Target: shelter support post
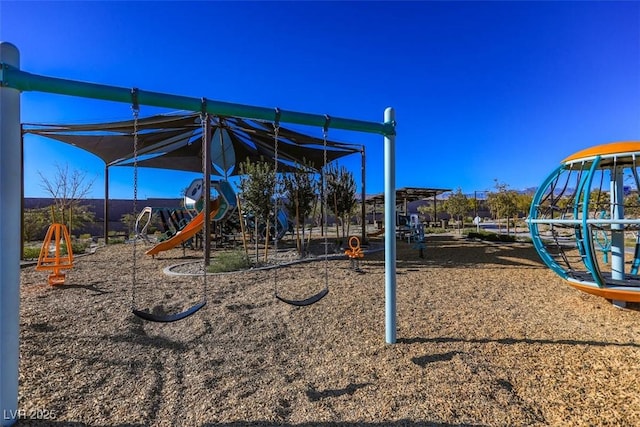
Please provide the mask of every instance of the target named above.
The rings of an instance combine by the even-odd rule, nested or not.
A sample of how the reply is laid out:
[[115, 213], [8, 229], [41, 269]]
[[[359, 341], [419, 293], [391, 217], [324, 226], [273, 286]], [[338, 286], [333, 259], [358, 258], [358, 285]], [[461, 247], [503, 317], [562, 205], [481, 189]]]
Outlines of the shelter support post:
[[365, 152], [365, 148], [366, 147], [362, 146], [361, 151], [361, 240], [364, 245], [367, 241], [366, 226], [367, 226], [366, 219], [366, 186], [365, 188], [366, 174], [365, 166], [366, 164]]
[[[17, 181], [21, 174], [22, 147], [20, 137], [20, 90], [0, 85], [0, 234], [3, 250], [0, 260], [0, 392], [1, 426], [8, 426], [14, 424], [18, 418], [19, 310], [20, 254], [19, 247], [21, 230], [20, 226], [21, 186]], [[19, 53], [16, 47], [3, 41], [0, 45], [0, 62], [19, 69]], [[0, 72], [4, 73], [4, 65]]]
[[[385, 214], [385, 332], [386, 343], [391, 344], [396, 343], [396, 318], [397, 314], [396, 305], [396, 244], [395, 231], [396, 203], [395, 176], [395, 135], [385, 135], [384, 142], [384, 172]], [[391, 108], [386, 108], [384, 115], [384, 119], [385, 123], [391, 123], [395, 122], [395, 111]]]
[[104, 244], [107, 245], [109, 241], [108, 242], [109, 226], [109, 167], [105, 163], [104, 193], [103, 218], [103, 232]]

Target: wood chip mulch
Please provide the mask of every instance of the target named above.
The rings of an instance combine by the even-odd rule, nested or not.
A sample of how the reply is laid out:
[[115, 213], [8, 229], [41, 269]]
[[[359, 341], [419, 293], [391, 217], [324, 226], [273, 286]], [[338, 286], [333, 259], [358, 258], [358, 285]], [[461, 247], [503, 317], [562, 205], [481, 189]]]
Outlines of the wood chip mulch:
[[[21, 273], [20, 409], [28, 416], [48, 411], [51, 421], [21, 420], [19, 425], [92, 426], [432, 426], [640, 425], [640, 312], [635, 308], [620, 310], [602, 299], [573, 290], [544, 266], [529, 243], [500, 244], [466, 240], [455, 235], [428, 236], [424, 260], [410, 244], [398, 241], [397, 283], [398, 343], [385, 345], [384, 253], [366, 255], [361, 274], [349, 269], [349, 260], [332, 260], [325, 271], [322, 260], [281, 269], [207, 276], [207, 306], [186, 320], [167, 324], [149, 323], [131, 315], [133, 262], [130, 244], [110, 245], [78, 259], [64, 286], [48, 287], [45, 274], [26, 267]], [[202, 277], [165, 276], [163, 267], [186, 261], [178, 248], [151, 259], [139, 250], [136, 262], [135, 306], [159, 313], [179, 311], [199, 301], [205, 291]], [[323, 288], [326, 276], [331, 292], [316, 305], [304, 308], [291, 307], [274, 298], [274, 286], [290, 297], [308, 296]], [[186, 256], [196, 261], [202, 253], [187, 250]]]

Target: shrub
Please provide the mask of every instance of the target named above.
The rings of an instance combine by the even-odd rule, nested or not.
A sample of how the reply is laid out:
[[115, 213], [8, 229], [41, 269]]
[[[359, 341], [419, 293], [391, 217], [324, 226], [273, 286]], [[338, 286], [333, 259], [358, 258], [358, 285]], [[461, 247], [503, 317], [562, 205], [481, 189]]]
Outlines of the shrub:
[[512, 235], [499, 234], [483, 231], [479, 231], [477, 232], [469, 232], [467, 236], [469, 238], [475, 238], [488, 241], [497, 242], [516, 242], [516, 237]]
[[424, 233], [427, 234], [445, 233], [447, 230], [443, 228], [439, 227], [425, 227], [424, 229]]
[[215, 259], [214, 257], [212, 264], [208, 268], [208, 272], [215, 273], [235, 271], [242, 270], [248, 268], [250, 264], [244, 251], [235, 250], [237, 251], [225, 252], [219, 253]]
[[40, 247], [24, 247], [24, 258], [27, 259], [35, 259], [39, 258], [40, 251]]

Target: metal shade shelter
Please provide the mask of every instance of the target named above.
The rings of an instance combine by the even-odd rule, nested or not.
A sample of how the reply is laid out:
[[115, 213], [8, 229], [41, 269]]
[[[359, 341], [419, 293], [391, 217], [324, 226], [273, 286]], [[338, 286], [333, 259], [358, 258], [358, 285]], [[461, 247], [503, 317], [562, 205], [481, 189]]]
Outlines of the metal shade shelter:
[[[197, 172], [202, 172], [202, 136], [203, 128], [200, 113], [189, 113], [160, 115], [138, 119], [138, 166], [142, 167]], [[22, 133], [42, 136], [75, 146], [91, 153], [103, 160], [105, 167], [104, 237], [107, 242], [108, 229], [109, 168], [113, 166], [133, 166], [133, 120], [90, 124], [40, 124], [26, 123], [22, 125]], [[272, 123], [233, 117], [210, 116], [208, 141], [210, 139], [211, 174], [226, 177], [239, 174], [242, 162], [273, 161], [275, 133]], [[304, 164], [318, 172], [324, 163], [324, 140], [280, 127], [278, 138], [278, 170], [286, 172], [295, 170], [300, 165]], [[347, 155], [364, 151], [360, 146], [328, 140], [326, 146], [328, 163]]]
[[[422, 187], [404, 187], [396, 190], [395, 194], [396, 194], [395, 198], [396, 202], [403, 202], [403, 210], [406, 215], [407, 211], [408, 203], [419, 200], [425, 200], [431, 198], [433, 199], [435, 213], [433, 217], [437, 216], [437, 196], [452, 191], [451, 189], [424, 188]], [[385, 204], [385, 194], [383, 193], [367, 197], [366, 202], [367, 205], [372, 205], [374, 210], [374, 217], [375, 217], [378, 204]]]

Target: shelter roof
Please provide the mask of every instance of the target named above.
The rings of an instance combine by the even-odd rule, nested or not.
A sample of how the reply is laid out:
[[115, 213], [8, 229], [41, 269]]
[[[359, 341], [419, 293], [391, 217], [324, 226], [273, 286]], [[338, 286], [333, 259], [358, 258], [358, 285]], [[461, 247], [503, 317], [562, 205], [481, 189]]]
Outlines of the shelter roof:
[[[143, 167], [202, 172], [202, 139], [203, 128], [199, 112], [178, 114], [158, 115], [139, 119], [137, 123], [138, 135], [138, 166]], [[273, 124], [231, 117], [210, 116], [212, 173], [220, 175], [234, 175], [239, 173], [239, 164], [248, 160], [254, 162], [262, 160], [273, 161], [275, 157], [276, 133]], [[107, 123], [85, 124], [23, 124], [23, 132], [53, 139], [81, 148], [101, 158], [107, 166], [133, 166], [134, 158], [133, 148], [134, 120]], [[324, 139], [303, 134], [283, 127], [278, 127], [278, 167], [280, 171], [290, 171], [304, 164], [314, 170], [319, 170], [324, 163]], [[327, 163], [347, 155], [361, 151], [361, 146], [326, 140]]]
[[[451, 189], [442, 189], [418, 187], [404, 187], [396, 190], [396, 202], [409, 202], [431, 198], [436, 197], [441, 194], [452, 191]], [[380, 193], [366, 198], [366, 204], [380, 204], [384, 202], [384, 193]]]

